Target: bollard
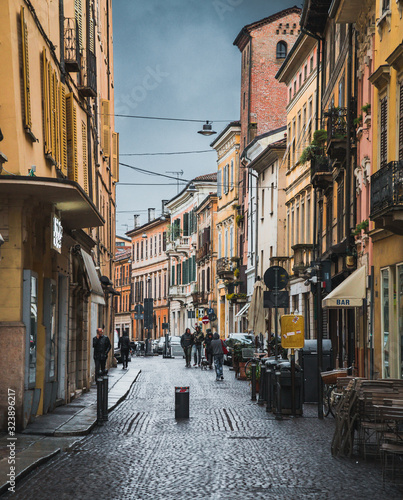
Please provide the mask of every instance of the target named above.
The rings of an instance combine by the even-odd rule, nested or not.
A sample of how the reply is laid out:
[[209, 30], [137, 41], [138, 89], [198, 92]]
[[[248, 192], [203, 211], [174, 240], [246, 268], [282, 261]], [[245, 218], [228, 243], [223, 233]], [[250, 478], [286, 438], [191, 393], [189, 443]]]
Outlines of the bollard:
[[280, 369], [277, 367], [275, 374], [276, 376], [276, 417], [275, 415], [276, 420], [282, 420], [281, 396], [281, 378], [280, 380], [281, 374]]
[[272, 372], [270, 368], [266, 366], [266, 395], [267, 393], [266, 400], [266, 412], [271, 412], [272, 410], [273, 405], [272, 388]]
[[256, 401], [256, 363], [254, 360], [251, 364], [251, 376], [252, 392], [251, 399], [252, 401]]
[[108, 421], [108, 374], [107, 376], [108, 371], [106, 369], [103, 376], [103, 383], [102, 381], [103, 389], [103, 397], [102, 416], [102, 420], [104, 421]]
[[103, 379], [101, 375], [97, 374], [96, 382], [97, 384], [97, 424], [99, 425], [103, 425], [102, 412], [102, 408], [103, 408], [102, 404], [103, 400], [102, 394], [103, 390]]
[[189, 387], [175, 387], [175, 419], [189, 419]]
[[258, 403], [259, 405], [263, 405], [265, 401], [266, 387], [266, 368], [264, 364], [261, 368], [260, 380], [259, 393]]

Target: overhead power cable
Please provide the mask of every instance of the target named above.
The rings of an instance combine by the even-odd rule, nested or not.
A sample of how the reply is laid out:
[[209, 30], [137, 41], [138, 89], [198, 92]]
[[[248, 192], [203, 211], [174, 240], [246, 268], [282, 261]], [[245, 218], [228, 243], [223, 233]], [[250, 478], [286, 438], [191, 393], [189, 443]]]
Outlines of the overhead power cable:
[[[177, 177], [172, 176], [160, 173], [147, 170], [138, 167], [134, 167], [134, 166], [119, 162], [119, 165], [132, 169], [139, 172], [147, 175], [151, 175], [160, 176], [166, 178], [173, 179], [177, 181]], [[190, 180], [182, 179], [179, 180], [182, 182], [186, 182], [184, 183], [190, 182]]]
[[[124, 118], [143, 119], [153, 120], [170, 121], [187, 122], [206, 123], [207, 120], [195, 119], [172, 118], [170, 117], [157, 117], [147, 116], [133, 115], [115, 114], [111, 113], [110, 116], [120, 117]], [[208, 120], [210, 122], [221, 123], [219, 122], [228, 123], [233, 121], [235, 120]]]
[[166, 155], [176, 155], [193, 154], [208, 153], [215, 152], [215, 150], [211, 149], [209, 150], [188, 151], [176, 152], [166, 152], [146, 153], [120, 153], [119, 156], [147, 156]]

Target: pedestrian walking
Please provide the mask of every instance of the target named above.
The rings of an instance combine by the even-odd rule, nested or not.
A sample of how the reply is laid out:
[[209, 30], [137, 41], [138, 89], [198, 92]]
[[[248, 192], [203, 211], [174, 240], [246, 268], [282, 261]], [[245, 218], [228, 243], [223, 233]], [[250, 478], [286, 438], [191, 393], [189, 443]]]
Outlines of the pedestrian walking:
[[127, 334], [125, 332], [120, 338], [119, 336], [118, 346], [121, 350], [121, 356], [123, 365], [122, 369], [127, 369], [128, 367], [128, 360], [130, 348], [130, 340]]
[[216, 381], [224, 380], [223, 371], [223, 361], [224, 353], [227, 352], [226, 345], [220, 338], [218, 333], [216, 331], [213, 335], [213, 339], [211, 343], [211, 346], [214, 359], [214, 363], [216, 372]]
[[204, 339], [204, 335], [202, 331], [201, 330], [200, 326], [196, 326], [195, 330], [194, 339], [195, 350], [194, 355], [194, 365], [192, 366], [198, 366], [199, 367], [201, 366], [202, 346]]
[[213, 355], [211, 343], [213, 339], [213, 334], [210, 329], [207, 334], [205, 338], [205, 348], [206, 358], [208, 362], [210, 370], [211, 369], [213, 368]]
[[186, 367], [191, 367], [191, 357], [192, 347], [194, 343], [194, 337], [191, 333], [189, 328], [186, 328], [185, 332], [181, 337], [181, 345], [184, 351], [186, 360]]
[[111, 349], [111, 344], [109, 338], [103, 334], [103, 329], [98, 327], [96, 331], [97, 335], [93, 339], [93, 350], [94, 348], [93, 356], [95, 363], [95, 372], [97, 377], [100, 373], [102, 376], [105, 372], [106, 361], [108, 354]]

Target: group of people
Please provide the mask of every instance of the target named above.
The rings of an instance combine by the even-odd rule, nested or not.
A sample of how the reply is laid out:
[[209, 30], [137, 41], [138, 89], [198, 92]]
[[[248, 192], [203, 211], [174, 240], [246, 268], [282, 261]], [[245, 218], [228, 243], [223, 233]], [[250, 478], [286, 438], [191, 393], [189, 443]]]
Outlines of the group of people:
[[205, 347], [206, 358], [210, 369], [212, 369], [213, 361], [216, 373], [216, 381], [224, 380], [223, 369], [224, 353], [226, 353], [226, 346], [225, 342], [221, 340], [219, 335], [216, 331], [214, 335], [210, 330], [205, 337], [199, 326], [195, 326], [195, 334], [191, 333], [190, 328], [186, 328], [185, 332], [181, 338], [181, 345], [184, 351], [186, 362], [186, 367], [191, 368], [191, 358], [193, 348], [194, 350], [194, 367], [201, 367], [202, 351], [202, 347]]

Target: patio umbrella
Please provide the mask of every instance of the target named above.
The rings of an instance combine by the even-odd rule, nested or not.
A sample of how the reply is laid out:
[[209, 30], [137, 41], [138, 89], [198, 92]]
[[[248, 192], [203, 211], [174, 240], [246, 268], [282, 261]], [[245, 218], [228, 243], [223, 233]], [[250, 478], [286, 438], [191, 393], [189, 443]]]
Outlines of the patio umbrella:
[[256, 336], [260, 333], [265, 334], [266, 328], [266, 317], [265, 310], [263, 306], [263, 293], [266, 289], [266, 287], [262, 281], [255, 281], [254, 288], [250, 307], [248, 311], [248, 322], [249, 330], [253, 330]]

